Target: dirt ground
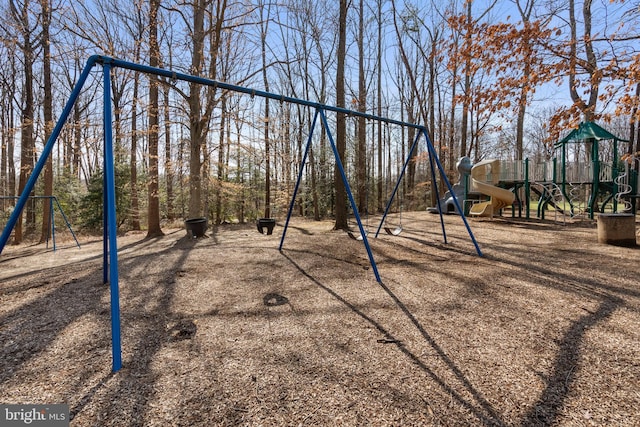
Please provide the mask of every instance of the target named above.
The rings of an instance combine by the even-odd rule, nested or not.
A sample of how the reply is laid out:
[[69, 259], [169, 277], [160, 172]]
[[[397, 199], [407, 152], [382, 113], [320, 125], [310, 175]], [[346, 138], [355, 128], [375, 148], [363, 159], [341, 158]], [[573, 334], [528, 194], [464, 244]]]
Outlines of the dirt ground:
[[280, 222], [272, 236], [260, 235], [252, 225], [227, 225], [210, 229], [207, 238], [189, 239], [184, 230], [166, 230], [163, 238], [147, 239], [140, 232], [118, 238], [123, 368], [112, 374], [109, 286], [103, 284], [101, 238], [83, 238], [81, 250], [68, 243], [54, 252], [41, 245], [7, 246], [0, 259], [0, 403], [67, 403], [74, 426], [311, 425], [388, 426], [412, 425], [599, 426], [640, 426], [640, 249], [597, 244], [596, 224], [585, 220], [573, 224], [508, 218], [469, 220], [484, 257], [479, 257], [459, 216], [445, 216], [446, 245], [438, 215], [420, 212], [402, 214], [403, 232], [397, 237], [383, 234], [369, 242], [383, 282], [377, 284], [363, 244], [331, 229], [332, 223], [292, 219], [282, 251], [278, 250], [283, 228]]

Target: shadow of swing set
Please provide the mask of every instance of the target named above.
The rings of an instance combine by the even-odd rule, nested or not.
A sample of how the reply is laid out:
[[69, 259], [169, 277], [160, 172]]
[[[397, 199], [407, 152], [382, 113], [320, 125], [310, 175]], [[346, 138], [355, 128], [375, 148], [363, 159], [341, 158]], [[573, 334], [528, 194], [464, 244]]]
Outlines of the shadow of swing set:
[[[278, 250], [282, 251], [284, 242], [311, 145], [318, 118], [325, 130], [351, 206], [377, 283], [382, 283], [369, 242], [329, 126], [326, 115], [327, 111], [379, 121], [395, 125], [412, 127], [417, 130], [415, 139], [408, 153], [402, 169], [376, 232], [376, 238], [383, 226], [387, 215], [413, 153], [416, 149], [419, 141], [424, 140], [428, 150], [432, 182], [436, 182], [436, 169], [449, 190], [453, 193], [452, 188], [430, 139], [425, 126], [309, 101], [221, 82], [201, 77], [134, 63], [95, 54], [88, 59], [52, 132], [32, 172], [0, 237], [0, 256], [5, 247], [44, 166], [90, 74], [95, 66], [101, 66], [103, 71], [104, 169], [104, 225], [103, 275], [105, 283], [109, 282], [110, 290], [112, 352], [112, 370], [117, 373], [122, 367], [118, 262], [114, 159], [112, 121], [111, 86], [111, 72], [113, 68], [122, 68], [137, 72], [169, 78], [174, 81], [179, 80], [246, 94], [300, 105], [315, 109], [314, 115], [293, 194], [291, 198], [285, 223]], [[460, 215], [478, 255], [483, 255], [464, 215]], [[440, 219], [444, 243], [447, 243], [444, 220], [441, 212]], [[396, 235], [402, 231], [401, 227], [386, 232]], [[456, 198], [457, 211], [462, 212]], [[438, 185], [432, 185], [437, 192]]]

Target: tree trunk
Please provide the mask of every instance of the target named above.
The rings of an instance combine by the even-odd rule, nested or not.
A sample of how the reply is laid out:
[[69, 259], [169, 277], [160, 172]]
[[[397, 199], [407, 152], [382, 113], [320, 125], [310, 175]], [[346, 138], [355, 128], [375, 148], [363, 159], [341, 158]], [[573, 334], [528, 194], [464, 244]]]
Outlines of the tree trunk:
[[[189, 172], [189, 201], [188, 218], [197, 218], [202, 216], [201, 160], [201, 148], [204, 144], [204, 139], [205, 135], [204, 128], [206, 125], [201, 115], [201, 88], [199, 84], [191, 82], [189, 84], [189, 96], [188, 100], [190, 115], [189, 119], [190, 123], [190, 149]], [[193, 29], [192, 36], [193, 48], [191, 69], [191, 73], [197, 75], [201, 73], [202, 66], [205, 34], [204, 33], [204, 17], [205, 13], [203, 1], [198, 0], [193, 3]]]
[[[163, 235], [160, 224], [159, 187], [159, 164], [158, 157], [159, 135], [159, 97], [158, 80], [156, 76], [151, 76], [149, 91], [149, 100], [150, 104], [149, 113], [149, 160], [148, 195], [148, 226], [147, 237], [154, 237]], [[158, 67], [159, 63], [158, 28], [158, 12], [160, 0], [150, 0], [149, 26], [150, 38], [149, 42], [150, 56], [150, 67]]]
[[[532, 67], [531, 62], [525, 59], [523, 66], [523, 83], [521, 83], [520, 92], [518, 102], [518, 110], [516, 126], [516, 160], [523, 160], [524, 156], [524, 126], [526, 110], [528, 103], [528, 95], [531, 90], [529, 83], [531, 77]], [[528, 36], [528, 30], [530, 27], [530, 19], [533, 8], [533, 3], [526, 2], [524, 9], [518, 2], [518, 7], [522, 21], [525, 35], [522, 41], [524, 44], [526, 58], [531, 58], [534, 54], [530, 39]]]
[[130, 200], [131, 206], [130, 225], [132, 230], [140, 230], [140, 213], [137, 180], [137, 149], [138, 133], [137, 129], [138, 113], [137, 109], [139, 85], [139, 73], [135, 73], [133, 79], [133, 92], [132, 99], [131, 122], [131, 136], [130, 159]]
[[[51, 16], [50, 0], [40, 0], [41, 5], [42, 31], [41, 37], [43, 52], [43, 80], [44, 92], [43, 107], [44, 129], [44, 142], [47, 142], [53, 130], [53, 110], [51, 72], [50, 38], [49, 31]], [[51, 231], [52, 205], [49, 200], [45, 199], [43, 209], [43, 217], [40, 241], [41, 243], [47, 241], [51, 236]], [[44, 196], [53, 196], [53, 153], [47, 159], [44, 172]]]
[[[377, 0], [377, 50], [376, 57], [377, 67], [376, 74], [377, 79], [376, 86], [377, 94], [376, 98], [377, 108], [377, 116], [382, 117], [382, 46], [383, 42], [382, 25], [383, 20], [382, 11], [382, 0]], [[377, 208], [377, 212], [381, 214], [384, 210], [384, 201], [383, 188], [384, 184], [383, 175], [383, 148], [382, 121], [377, 121]], [[391, 179], [391, 176], [386, 179]]]
[[[588, 122], [594, 120], [598, 98], [600, 81], [602, 80], [602, 73], [598, 68], [597, 59], [595, 55], [592, 41], [591, 28], [591, 0], [585, 0], [583, 3], [583, 16], [584, 34], [580, 39], [584, 44], [586, 60], [581, 60], [578, 58], [577, 47], [579, 40], [577, 34], [577, 21], [575, 17], [575, 0], [569, 0], [569, 21], [571, 37], [570, 43], [569, 64], [569, 90], [571, 98], [574, 103], [583, 114], [583, 121]], [[584, 64], [582, 67], [589, 77], [588, 91], [588, 98], [586, 102], [578, 92], [578, 87], [581, 83], [576, 80], [579, 73], [577, 69], [579, 63]], [[585, 148], [588, 161], [592, 161], [592, 153], [593, 141], [587, 141]]]
[[[416, 183], [416, 164], [415, 159], [417, 155], [417, 149], [411, 153], [410, 160], [406, 172], [407, 176], [406, 183], [407, 191], [411, 193]], [[415, 123], [416, 117], [414, 110], [414, 102], [415, 100], [413, 95], [411, 95], [406, 106], [407, 116], [408, 123]], [[406, 142], [407, 152], [411, 149], [414, 140], [416, 136], [416, 131], [414, 127], [409, 127], [407, 130], [407, 138]], [[404, 158], [404, 151], [403, 149], [403, 160]]]
[[[264, 218], [271, 218], [271, 170], [270, 141], [270, 109], [269, 98], [265, 98], [264, 103], [264, 135], [265, 157], [265, 195]], [[266, 40], [270, 13], [267, 9], [265, 17], [265, 5], [261, 4], [260, 10], [261, 26], [261, 47], [262, 73], [264, 88], [266, 92], [270, 91], [269, 81], [267, 73]]]
[[[345, 108], [345, 69], [346, 47], [346, 25], [348, 4], [347, 0], [340, 0], [337, 58], [336, 83], [336, 105], [340, 108]], [[335, 222], [334, 229], [339, 230], [348, 230], [347, 199], [345, 185], [336, 162], [334, 170], [335, 192], [336, 196], [335, 205]], [[344, 114], [336, 113], [336, 148], [341, 161], [344, 162], [346, 149], [346, 119]]]
[[[2, 102], [0, 105], [0, 129], [4, 130], [0, 136], [0, 144], [1, 148], [0, 153], [0, 196], [6, 196], [10, 195], [13, 196], [13, 194], [9, 194], [8, 182], [7, 178], [8, 172], [8, 145], [11, 133], [9, 130], [8, 122], [10, 111], [7, 103]], [[6, 99], [10, 97], [4, 88], [0, 88], [0, 99], [2, 98]], [[3, 200], [1, 207], [3, 211], [6, 206], [6, 202]]]
[[470, 148], [467, 147], [468, 124], [469, 114], [469, 107], [471, 96], [471, 80], [472, 68], [471, 56], [472, 32], [471, 28], [472, 24], [472, 1], [467, 1], [467, 27], [464, 36], [465, 55], [464, 78], [463, 99], [461, 123], [461, 139], [460, 156], [470, 156]]
[[219, 143], [217, 167], [217, 179], [215, 189], [215, 201], [216, 205], [215, 212], [215, 221], [218, 225], [224, 220], [223, 215], [222, 183], [224, 178], [224, 142], [226, 138], [225, 134], [226, 120], [228, 112], [227, 111], [227, 95], [222, 95], [220, 102], [220, 107], [221, 115], [219, 133]]
[[169, 87], [165, 86], [163, 93], [164, 97], [164, 112], [165, 144], [165, 162], [164, 162], [166, 186], [167, 198], [167, 218], [171, 220], [175, 219], [174, 194], [173, 184], [174, 178], [171, 144], [171, 133], [170, 110], [169, 106], [170, 102], [169, 97]]
[[[455, 118], [457, 105], [456, 98], [456, 84], [458, 73], [458, 68], [457, 63], [452, 68], [452, 72], [451, 81], [453, 82], [451, 86], [451, 105], [449, 113], [448, 134], [448, 149], [449, 159], [448, 163], [451, 170], [452, 170], [455, 163], [455, 145], [456, 131]], [[454, 43], [453, 54], [454, 62], [458, 56], [458, 38], [456, 36]]]
[[[629, 135], [629, 143], [628, 154], [631, 155], [640, 156], [640, 120], [638, 120], [638, 108], [637, 103], [632, 109], [631, 113], [631, 117]], [[640, 83], [637, 83], [636, 86], [635, 97], [640, 99]]]
[[[202, 217], [202, 165], [201, 156], [202, 150], [206, 148], [206, 139], [208, 132], [209, 124], [216, 102], [215, 88], [211, 87], [204, 88], [205, 100], [204, 110], [202, 110], [202, 98], [201, 85], [190, 82], [188, 97], [190, 134], [189, 187], [189, 197], [188, 218]], [[227, 1], [221, 0], [214, 2], [207, 0], [195, 0], [193, 4], [193, 17], [191, 39], [193, 47], [190, 74], [199, 75], [203, 72], [205, 37], [209, 35], [210, 45], [208, 50], [209, 60], [209, 78], [216, 79], [217, 61], [223, 31]], [[205, 16], [209, 16], [214, 24], [213, 28], [205, 29]], [[211, 6], [211, 10], [206, 9]]]
[[[367, 170], [366, 166], [367, 162], [366, 129], [366, 118], [359, 116], [357, 122], [357, 127], [358, 131], [357, 136], [356, 165], [357, 189], [357, 202], [359, 211], [366, 214], [368, 210], [367, 195]], [[357, 43], [358, 51], [358, 111], [363, 113], [366, 112], [366, 101], [367, 97], [366, 88], [366, 79], [364, 67], [364, 44], [363, 40], [364, 36], [364, 0], [359, 0], [359, 31]]]
[[[0, 117], [2, 117], [1, 125], [4, 130], [1, 135], [2, 151], [2, 158], [0, 164], [1, 171], [0, 174], [0, 195], [7, 196], [16, 196], [16, 175], [14, 158], [15, 124], [15, 105], [13, 101], [17, 95], [17, 89], [16, 80], [12, 77], [16, 75], [16, 62], [17, 58], [14, 56], [10, 58], [10, 74], [4, 78], [0, 95], [2, 98]], [[2, 205], [4, 206], [15, 206], [15, 199], [10, 199]]]
[[[23, 56], [24, 77], [23, 84], [23, 101], [21, 117], [22, 122], [21, 131], [21, 153], [20, 174], [18, 191], [21, 195], [34, 168], [35, 146], [33, 133], [34, 129], [34, 114], [33, 73], [34, 51], [31, 39], [32, 35], [28, 17], [30, 8], [30, 1], [25, 1], [21, 10], [17, 9], [13, 1], [10, 1], [11, 13], [21, 32], [20, 49]], [[35, 215], [32, 203], [26, 205], [26, 223], [27, 233], [35, 228]], [[22, 215], [19, 215], [15, 226], [14, 239], [15, 244], [21, 243], [24, 237]]]
[[82, 122], [81, 124], [82, 111], [80, 106], [78, 102], [74, 105], [73, 118], [74, 130], [73, 137], [71, 159], [71, 171], [74, 176], [79, 179], [81, 178], [81, 152], [82, 130]]

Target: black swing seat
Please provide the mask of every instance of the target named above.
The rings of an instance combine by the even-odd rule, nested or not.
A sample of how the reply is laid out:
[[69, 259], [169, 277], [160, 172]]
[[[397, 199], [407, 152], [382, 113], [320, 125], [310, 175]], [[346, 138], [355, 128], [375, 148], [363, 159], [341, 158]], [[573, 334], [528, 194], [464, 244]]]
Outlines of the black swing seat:
[[385, 232], [390, 235], [397, 236], [403, 231], [402, 226], [398, 226], [393, 230], [389, 227], [384, 227]]
[[276, 224], [276, 220], [272, 218], [259, 218], [256, 222], [257, 230], [262, 234], [264, 234], [266, 228], [266, 233], [267, 235], [271, 235]]

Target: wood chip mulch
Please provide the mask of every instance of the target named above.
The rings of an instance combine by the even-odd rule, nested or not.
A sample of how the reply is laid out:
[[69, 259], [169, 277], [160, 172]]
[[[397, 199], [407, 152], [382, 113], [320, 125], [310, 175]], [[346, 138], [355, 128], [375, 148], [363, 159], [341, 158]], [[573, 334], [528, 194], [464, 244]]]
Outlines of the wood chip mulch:
[[382, 233], [373, 239], [375, 219], [370, 219], [370, 245], [383, 283], [376, 282], [363, 242], [349, 239], [345, 232], [331, 231], [332, 223], [292, 219], [282, 251], [277, 250], [283, 228], [280, 220], [272, 236], [260, 235], [253, 225], [226, 225], [210, 229], [206, 238], [189, 239], [183, 230], [168, 229], [162, 238], [146, 239], [144, 233], [130, 233], [118, 238], [123, 369], [112, 374], [109, 286], [102, 283], [102, 241], [87, 236], [79, 249], [69, 244], [54, 252], [41, 245], [7, 246], [0, 257], [0, 403], [68, 403], [74, 426], [223, 426], [227, 425], [468, 426], [640, 426], [640, 249], [598, 244], [595, 224], [588, 220], [561, 222], [504, 218], [468, 220], [484, 256], [479, 257], [459, 216], [445, 216], [446, 244], [437, 214], [413, 212], [402, 214], [403, 231], [398, 237]]

